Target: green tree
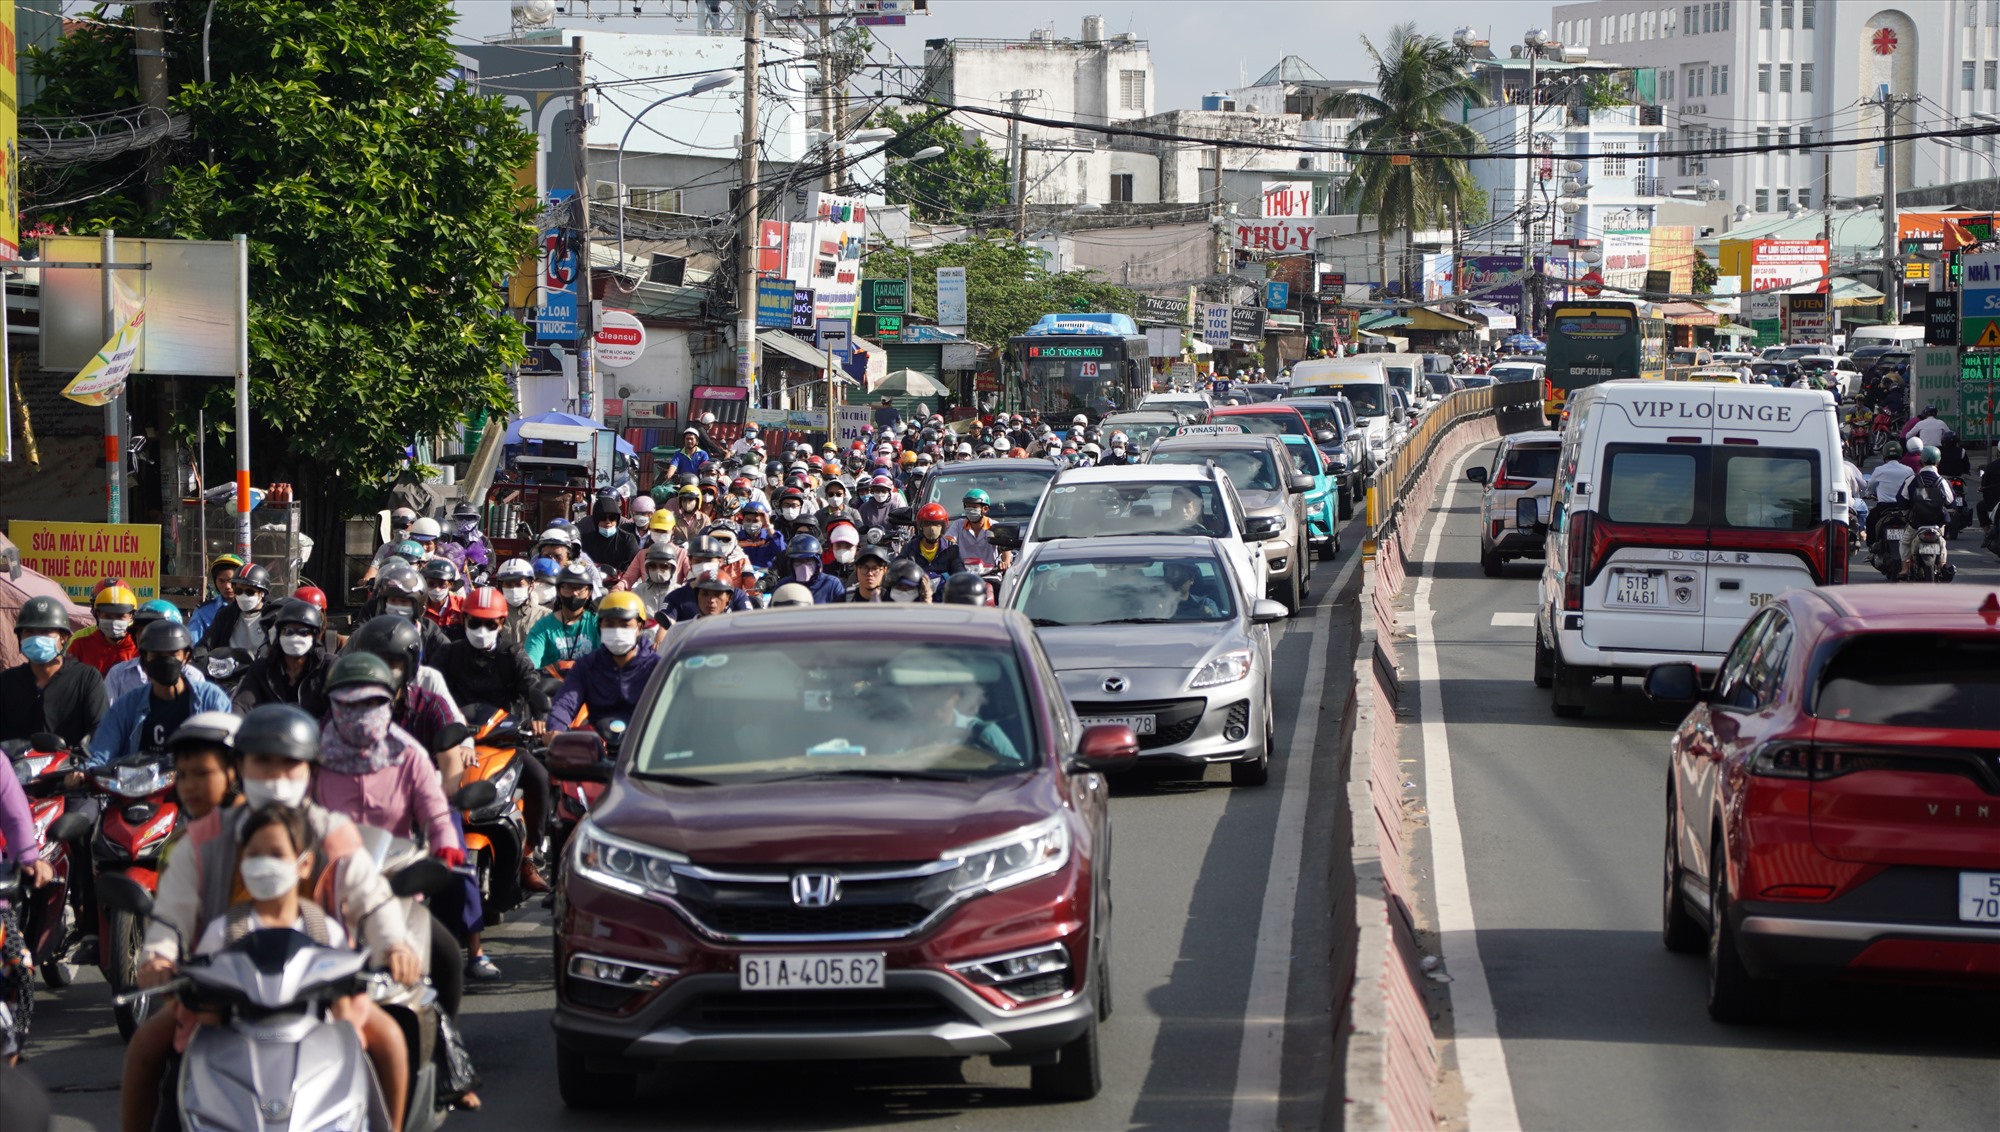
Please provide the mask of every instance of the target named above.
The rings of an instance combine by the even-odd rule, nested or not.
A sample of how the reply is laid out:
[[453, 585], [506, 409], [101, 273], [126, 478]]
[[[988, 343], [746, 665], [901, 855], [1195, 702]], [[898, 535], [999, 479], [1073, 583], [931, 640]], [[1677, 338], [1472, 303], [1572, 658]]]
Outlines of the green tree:
[[1696, 249], [1694, 262], [1691, 275], [1693, 294], [1711, 294], [1718, 278], [1718, 273], [1714, 264], [1700, 249]]
[[1451, 117], [1465, 105], [1484, 105], [1488, 100], [1484, 90], [1465, 73], [1462, 52], [1438, 38], [1417, 33], [1414, 22], [1395, 25], [1384, 49], [1362, 36], [1363, 44], [1376, 67], [1376, 94], [1353, 90], [1330, 97], [1322, 106], [1322, 116], [1360, 119], [1349, 134], [1351, 144], [1374, 152], [1355, 157], [1347, 198], [1359, 212], [1375, 216], [1384, 283], [1388, 283], [1388, 237], [1401, 231], [1407, 244], [1414, 231], [1448, 219], [1455, 232], [1460, 228], [1459, 204], [1475, 189], [1466, 162], [1460, 158], [1421, 156], [1398, 159], [1392, 153], [1468, 153], [1484, 149], [1483, 139], [1470, 126]]
[[[884, 151], [891, 160], [884, 177], [885, 197], [892, 202], [909, 204], [915, 216], [926, 221], [965, 221], [1004, 209], [1009, 199], [1007, 165], [981, 138], [970, 139], [942, 112], [907, 116], [885, 109], [869, 121], [870, 128], [895, 128], [899, 135]], [[945, 152], [917, 163], [908, 159], [928, 147], [939, 147]]]
[[[175, 112], [188, 117], [192, 133], [165, 153], [156, 205], [147, 205], [144, 151], [127, 153], [87, 170], [110, 190], [80, 204], [25, 204], [26, 218], [90, 233], [109, 221], [123, 231], [193, 239], [250, 238], [252, 443], [259, 476], [292, 482], [333, 521], [394, 473], [411, 439], [448, 433], [477, 412], [512, 410], [504, 368], [524, 354], [521, 326], [504, 311], [504, 279], [535, 246], [529, 201], [513, 177], [535, 154], [536, 142], [498, 97], [482, 97], [452, 79], [455, 58], [446, 38], [455, 17], [449, 0], [220, 0], [204, 47], [208, 0], [163, 0]], [[30, 61], [48, 85], [31, 115], [74, 115], [133, 103], [130, 30], [90, 25]], [[206, 397], [209, 422], [229, 421], [227, 388], [213, 388]], [[51, 177], [37, 177], [30, 185], [46, 201]]]
[[1087, 271], [1050, 272], [1044, 267], [1037, 248], [1017, 242], [1011, 235], [993, 235], [918, 251], [890, 246], [872, 251], [864, 265], [865, 278], [910, 278], [913, 309], [928, 315], [936, 315], [936, 268], [965, 267], [967, 276], [968, 336], [979, 343], [1003, 347], [1007, 338], [1019, 334], [1045, 314], [1081, 310], [1134, 313], [1138, 299], [1129, 289], [1104, 281]]

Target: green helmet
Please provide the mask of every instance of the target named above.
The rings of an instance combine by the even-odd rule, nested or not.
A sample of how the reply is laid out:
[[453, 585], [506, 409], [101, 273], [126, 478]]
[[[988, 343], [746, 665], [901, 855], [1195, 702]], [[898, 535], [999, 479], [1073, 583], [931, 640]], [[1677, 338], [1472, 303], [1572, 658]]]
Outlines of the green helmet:
[[334, 663], [324, 683], [325, 690], [330, 692], [338, 688], [353, 685], [372, 684], [381, 685], [386, 693], [396, 689], [396, 682], [386, 662], [373, 652], [357, 651], [342, 656]]
[[990, 497], [985, 490], [976, 487], [968, 490], [962, 498], [962, 504], [977, 504], [990, 507]]
[[1921, 450], [1920, 459], [1922, 464], [1927, 467], [1936, 465], [1940, 462], [1941, 456], [1939, 448], [1933, 445], [1925, 445]]
[[63, 603], [55, 598], [47, 596], [36, 596], [24, 602], [18, 611], [15, 626], [17, 634], [40, 630], [57, 630], [67, 634], [72, 633], [72, 625]]

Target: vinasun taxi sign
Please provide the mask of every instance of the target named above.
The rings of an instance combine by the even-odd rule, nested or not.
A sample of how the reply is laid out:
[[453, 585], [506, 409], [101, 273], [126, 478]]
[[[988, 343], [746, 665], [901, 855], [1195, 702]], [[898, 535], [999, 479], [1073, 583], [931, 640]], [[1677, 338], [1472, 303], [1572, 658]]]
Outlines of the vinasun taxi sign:
[[109, 404], [119, 396], [131, 372], [140, 344], [145, 312], [142, 306], [132, 315], [62, 391], [62, 395], [73, 401], [89, 406], [99, 407]]

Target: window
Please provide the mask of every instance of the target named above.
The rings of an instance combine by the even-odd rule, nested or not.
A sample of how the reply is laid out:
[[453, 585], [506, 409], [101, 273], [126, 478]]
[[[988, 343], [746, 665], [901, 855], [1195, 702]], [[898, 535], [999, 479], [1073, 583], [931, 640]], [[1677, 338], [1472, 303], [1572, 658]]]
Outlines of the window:
[[1772, 15], [1774, 4], [1773, 0], [1759, 0], [1759, 19], [1758, 28], [1763, 29], [1770, 29], [1773, 25]]
[[1715, 9], [1717, 5], [1713, 3], [1704, 3], [1702, 7], [1702, 31], [1711, 32], [1715, 31]]
[[[1723, 449], [1712, 454], [1719, 463], [1717, 501], [1720, 505], [1720, 523], [1734, 528], [1797, 531], [1809, 530], [1817, 524], [1819, 464], [1814, 454], [1804, 451], [1769, 450], [1753, 453]], [[1780, 192], [1779, 209], [1787, 207], [1787, 195]]]
[[1662, 70], [1659, 74], [1660, 89], [1659, 93], [1662, 101], [1672, 101], [1675, 97], [1675, 72], [1668, 70]]
[[1798, 204], [1801, 209], [1810, 210], [1812, 206], [1812, 202], [1811, 190], [1806, 188], [1800, 188], [1797, 193]]
[[2000, 26], [2000, 0], [1991, 0], [1989, 7], [1988, 21], [1989, 25]]
[[1109, 200], [1113, 202], [1133, 202], [1134, 174], [1128, 173], [1117, 173], [1110, 176], [1110, 185]]
[[1978, 27], [1978, 5], [1975, 1], [1964, 4], [1965, 27]]
[[1996, 90], [1996, 84], [2000, 84], [2000, 64], [1993, 61], [1983, 63], [1983, 88], [1989, 91]]
[[[1819, 718], [1853, 723], [1933, 729], [1993, 731], [1997, 725], [1990, 707], [2000, 695], [2000, 650], [1991, 642], [1964, 635], [1869, 634], [1853, 635], [1822, 671], [1818, 691], [1810, 710]], [[1883, 656], [1899, 657], [1894, 666], [1880, 663]]]
[[1792, 132], [1791, 127], [1787, 126], [1777, 128], [1777, 143], [1781, 148], [1790, 146]]
[[1694, 5], [1688, 5], [1684, 8], [1682, 21], [1683, 35], [1690, 36], [1698, 34], [1700, 30], [1699, 23], [1699, 8]]
[[1760, 213], [1769, 212], [1769, 190], [1760, 189], [1755, 192], [1755, 204], [1754, 211]]
[[1816, 0], [1801, 0], [1800, 15], [1800, 28], [1805, 29], [1814, 29], [1816, 25]]
[[681, 190], [674, 188], [629, 187], [628, 191], [628, 205], [635, 209], [674, 213], [681, 212]]
[[1791, 29], [1794, 25], [1794, 0], [1780, 0], [1780, 28]]
[[1146, 75], [1143, 70], [1120, 70], [1120, 103], [1123, 110], [1145, 110]]
[[1961, 90], [1970, 91], [1975, 89], [1975, 64], [1971, 62], [1962, 62], [1961, 67]]
[[1718, 29], [1722, 31], [1728, 31], [1730, 27], [1730, 13], [1733, 3], [1726, 2], [1719, 5]]
[[1695, 98], [1702, 97], [1704, 93], [1703, 84], [1704, 70], [1700, 65], [1690, 66], [1687, 72], [1685, 89], [1687, 98]]
[[1767, 93], [1771, 91], [1772, 64], [1764, 63], [1758, 65], [1758, 75], [1757, 88], [1759, 92]]
[[1793, 68], [1791, 64], [1787, 63], [1778, 65], [1778, 91], [1783, 92], [1789, 92], [1793, 89], [1792, 84], [1792, 74]]
[[1693, 522], [1696, 516], [1698, 462], [1693, 453], [1614, 445], [1608, 454], [1607, 471], [1608, 484], [1603, 495], [1603, 518], [1619, 523], [1683, 525]]
[[1605, 142], [1601, 147], [1604, 157], [1602, 164], [1602, 176], [1608, 178], [1622, 178], [1628, 176], [1628, 163], [1625, 154], [1629, 143], [1617, 142]]
[[1790, 199], [1791, 195], [1790, 190], [1784, 189], [1779, 189], [1776, 194], [1776, 209], [1779, 211], [1788, 211], [1790, 207]]
[[1712, 83], [1713, 93], [1720, 95], [1729, 94], [1729, 83], [1730, 65], [1720, 65]]
[[1799, 64], [1799, 91], [1808, 93], [1813, 91], [1814, 63], [1807, 62]]
[[1810, 126], [1801, 126], [1799, 129], [1799, 141], [1801, 146], [1812, 146], [1814, 138], [1814, 129]]
[[1770, 127], [1759, 127], [1756, 132], [1756, 144], [1760, 149], [1768, 146], [1770, 142]]

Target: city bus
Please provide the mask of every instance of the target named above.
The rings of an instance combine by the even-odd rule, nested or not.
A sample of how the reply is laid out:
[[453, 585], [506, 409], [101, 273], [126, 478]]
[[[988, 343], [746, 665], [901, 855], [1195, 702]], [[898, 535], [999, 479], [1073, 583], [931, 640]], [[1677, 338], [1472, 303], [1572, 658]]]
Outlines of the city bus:
[[1644, 304], [1626, 300], [1577, 300], [1552, 303], [1547, 312], [1546, 328], [1545, 413], [1552, 424], [1560, 419], [1568, 393], [1608, 380], [1636, 378], [1665, 380], [1667, 331], [1665, 319]]
[[1151, 387], [1147, 336], [1128, 315], [1114, 313], [1068, 312], [1045, 315], [1022, 334], [1009, 339], [1008, 408], [1015, 411], [1039, 410], [1045, 419], [1066, 421], [1080, 411], [1096, 419], [1110, 412], [1135, 408]]

